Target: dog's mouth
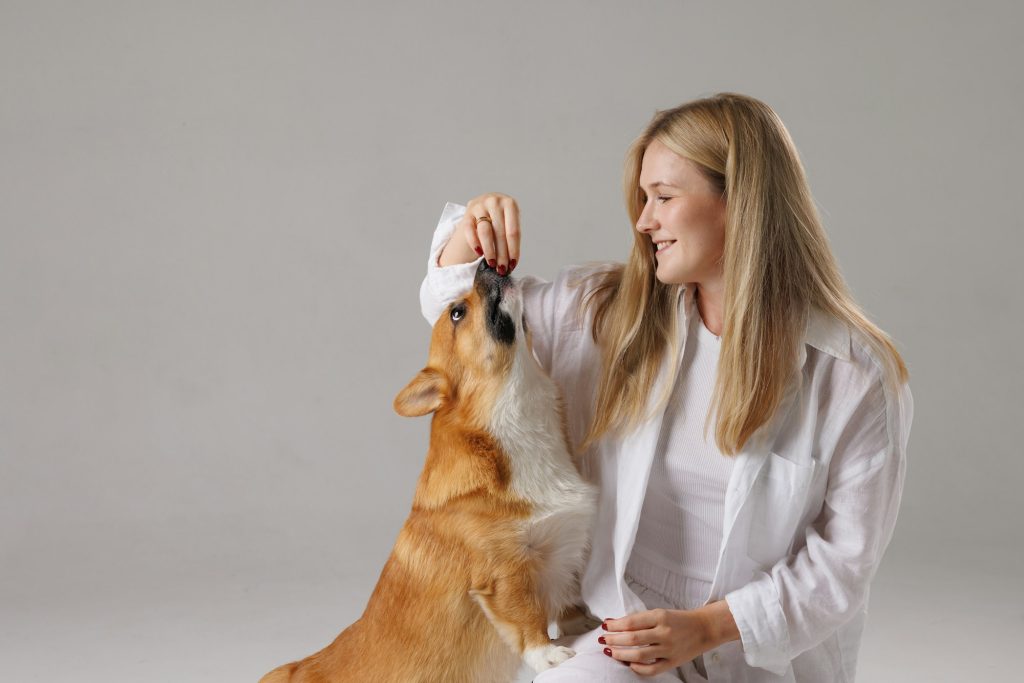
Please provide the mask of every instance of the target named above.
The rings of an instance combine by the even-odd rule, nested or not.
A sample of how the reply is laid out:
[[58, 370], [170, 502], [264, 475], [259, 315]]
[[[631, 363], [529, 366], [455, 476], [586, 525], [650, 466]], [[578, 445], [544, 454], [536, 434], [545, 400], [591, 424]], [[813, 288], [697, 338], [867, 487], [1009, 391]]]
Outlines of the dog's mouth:
[[509, 345], [514, 344], [516, 339], [516, 318], [523, 318], [521, 298], [515, 282], [507, 275], [500, 275], [482, 260], [475, 277], [475, 287], [486, 303], [486, 323], [489, 334], [497, 342]]

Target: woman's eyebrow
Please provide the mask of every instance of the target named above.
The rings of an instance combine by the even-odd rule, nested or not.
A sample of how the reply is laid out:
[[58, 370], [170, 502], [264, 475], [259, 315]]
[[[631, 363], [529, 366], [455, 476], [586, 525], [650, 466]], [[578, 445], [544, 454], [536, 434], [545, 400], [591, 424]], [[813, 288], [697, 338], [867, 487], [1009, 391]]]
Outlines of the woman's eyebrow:
[[[648, 188], [654, 188], [659, 186], [663, 186], [672, 187], [678, 189], [678, 186], [673, 185], [670, 183], [663, 181], [657, 181], [648, 186]], [[641, 190], [643, 187], [641, 184]]]

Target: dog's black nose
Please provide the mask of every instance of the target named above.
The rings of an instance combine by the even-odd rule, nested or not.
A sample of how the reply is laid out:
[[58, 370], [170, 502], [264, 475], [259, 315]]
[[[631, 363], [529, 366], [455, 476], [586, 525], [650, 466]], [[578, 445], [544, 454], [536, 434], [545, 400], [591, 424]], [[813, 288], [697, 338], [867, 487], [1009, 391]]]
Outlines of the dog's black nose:
[[499, 281], [505, 281], [510, 277], [508, 274], [504, 275], [499, 274], [496, 269], [489, 266], [486, 259], [481, 259], [475, 278], [476, 282], [481, 282], [491, 286]]

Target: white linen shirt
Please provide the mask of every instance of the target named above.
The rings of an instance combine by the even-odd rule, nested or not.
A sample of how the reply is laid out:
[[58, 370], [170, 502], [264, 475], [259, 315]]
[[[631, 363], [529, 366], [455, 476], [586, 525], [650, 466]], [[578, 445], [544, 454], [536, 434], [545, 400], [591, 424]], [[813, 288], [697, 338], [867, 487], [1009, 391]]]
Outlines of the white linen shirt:
[[[708, 603], [725, 598], [742, 637], [704, 653], [709, 683], [853, 682], [871, 583], [893, 533], [905, 477], [907, 443], [913, 415], [913, 398], [906, 382], [894, 394], [882, 380], [881, 365], [859, 333], [812, 306], [798, 360], [799, 381], [792, 380], [774, 417], [754, 434], [737, 455], [726, 491], [723, 536]], [[634, 539], [664, 414], [657, 415], [626, 436], [603, 438], [580, 456], [583, 475], [600, 488], [599, 507], [592, 533], [591, 552], [581, 583], [582, 600], [597, 618], [614, 618], [648, 609], [623, 580]], [[571, 278], [593, 276], [602, 265], [564, 267], [552, 282], [530, 276], [518, 277], [537, 359], [562, 390], [572, 447], [579, 445], [589, 425], [601, 356], [589, 333], [592, 313], [578, 320], [574, 312], [583, 288], [570, 287]], [[470, 290], [479, 262], [439, 267], [436, 260], [466, 208], [462, 204], [446, 203], [433, 236], [427, 272], [420, 289], [422, 315], [433, 325], [447, 306]], [[681, 288], [680, 355], [685, 347], [688, 322], [697, 313], [692, 286]], [[664, 364], [650, 395], [653, 404], [670, 378]]]

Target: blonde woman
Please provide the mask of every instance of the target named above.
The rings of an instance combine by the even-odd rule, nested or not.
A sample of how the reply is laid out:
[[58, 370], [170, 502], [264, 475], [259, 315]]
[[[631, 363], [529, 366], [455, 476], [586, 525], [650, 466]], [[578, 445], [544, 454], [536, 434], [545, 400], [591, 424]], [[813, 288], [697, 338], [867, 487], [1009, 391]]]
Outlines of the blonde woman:
[[[577, 656], [535, 677], [536, 683], [570, 681], [853, 682], [871, 583], [892, 535], [904, 483], [906, 449], [913, 411], [907, 369], [889, 337], [869, 320], [851, 297], [827, 239], [793, 141], [775, 111], [756, 98], [725, 92], [657, 113], [627, 153], [623, 188], [635, 239], [626, 263], [601, 263], [565, 268], [550, 282], [527, 275], [519, 279], [536, 356], [564, 392], [571, 441], [585, 476], [600, 487], [599, 511], [581, 587], [584, 604], [605, 623], [590, 633], [561, 639]], [[469, 289], [480, 258], [506, 276], [520, 259], [520, 212], [514, 198], [493, 192], [445, 208], [435, 232], [420, 301], [424, 315], [432, 324], [449, 304]]]

